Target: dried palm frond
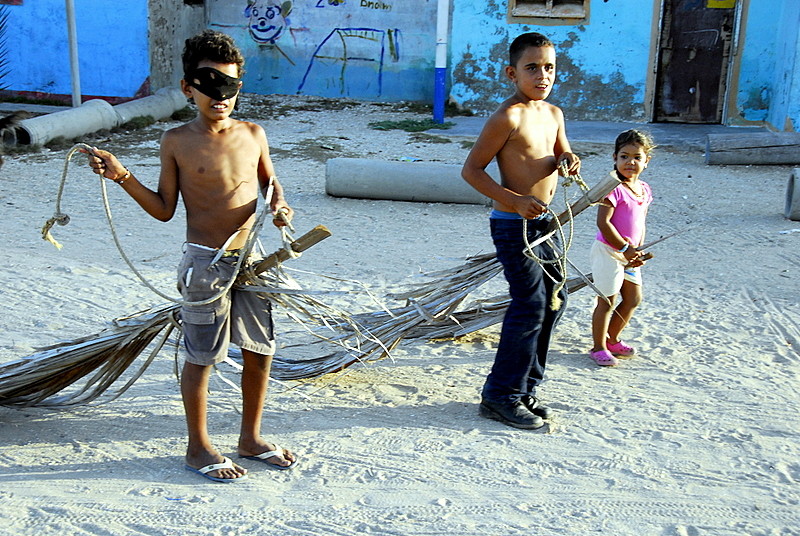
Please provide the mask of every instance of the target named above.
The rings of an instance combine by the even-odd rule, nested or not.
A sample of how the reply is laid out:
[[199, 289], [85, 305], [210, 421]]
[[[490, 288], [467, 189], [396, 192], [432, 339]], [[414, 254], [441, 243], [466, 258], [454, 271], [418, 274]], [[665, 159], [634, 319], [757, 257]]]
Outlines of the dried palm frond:
[[[492, 253], [468, 258], [464, 264], [450, 269], [428, 274], [431, 280], [408, 291], [389, 296], [407, 302], [402, 307], [352, 315], [345, 324], [334, 326], [344, 333], [338, 340], [347, 339], [352, 349], [338, 352], [309, 360], [273, 360], [273, 376], [278, 379], [302, 379], [338, 371], [356, 363], [375, 361], [383, 358], [404, 338], [424, 336], [435, 339], [451, 332], [461, 335], [489, 326], [500, 321], [507, 305], [502, 299], [470, 311], [455, 312], [470, 294], [501, 272], [503, 268]], [[609, 174], [606, 178], [571, 204], [553, 220], [549, 230], [553, 232], [590, 206], [600, 201], [620, 183], [615, 174]], [[585, 278], [571, 283], [573, 291], [589, 283]], [[348, 326], [359, 326], [359, 333], [347, 333]]]
[[346, 349], [308, 360], [273, 360], [273, 377], [281, 380], [309, 378], [341, 370], [356, 363], [374, 361], [387, 357], [392, 349], [418, 326], [450, 315], [470, 293], [499, 273], [502, 268], [490, 254], [470, 259], [462, 266], [436, 273], [439, 279], [410, 292], [394, 295], [393, 297], [407, 300], [405, 306], [368, 313], [349, 315], [339, 315], [339, 320], [333, 317], [326, 322], [325, 329], [338, 334], [331, 336], [321, 335], [322, 330], [316, 330], [320, 341], [334, 342]]
[[[126, 371], [154, 339], [167, 327], [166, 332], [130, 380], [110, 398], [115, 398], [127, 390], [150, 364], [175, 325], [175, 306], [144, 311], [116, 321], [112, 327], [98, 333], [41, 349], [34, 355], [0, 365], [0, 405], [13, 406], [65, 407], [86, 404], [98, 398]], [[87, 378], [83, 388], [66, 395], [54, 396], [83, 378]]]
[[[277, 358], [273, 360], [272, 376], [278, 380], [308, 378], [341, 370], [355, 363], [383, 359], [404, 338], [422, 336], [433, 338], [448, 334], [464, 334], [499, 322], [508, 303], [498, 299], [486, 301], [471, 310], [456, 311], [471, 293], [498, 274], [503, 269], [493, 253], [468, 258], [463, 265], [429, 274], [432, 281], [391, 297], [406, 301], [404, 306], [367, 313], [348, 314], [317, 299], [314, 292], [301, 288], [281, 267], [279, 263], [292, 255], [280, 249], [251, 272], [244, 272], [239, 282], [248, 290], [265, 294], [297, 321], [316, 343], [334, 343], [343, 349], [310, 359], [296, 360]], [[120, 395], [143, 373], [165, 342], [173, 326], [177, 325], [178, 305], [172, 305], [151, 309], [114, 322], [114, 327], [99, 333], [44, 349], [38, 353], [0, 366], [0, 405], [62, 407], [83, 404], [93, 401], [111, 387], [163, 330], [168, 329], [133, 376], [112, 398]], [[618, 183], [615, 178], [598, 185], [579, 199], [557, 218], [559, 223], [568, 220], [607, 195]], [[331, 234], [320, 226], [291, 244], [293, 250], [299, 252]], [[70, 394], [56, 395], [85, 377], [85, 386]], [[317, 230], [325, 231], [313, 239], [306, 239]], [[572, 282], [572, 291], [586, 282]]]
[[[9, 406], [67, 407], [86, 404], [95, 400], [109, 389], [147, 348], [166, 327], [165, 332], [131, 379], [106, 401], [112, 400], [127, 390], [151, 363], [168, 338], [174, 327], [179, 325], [179, 305], [171, 304], [156, 307], [115, 320], [110, 328], [94, 334], [41, 349], [35, 354], [0, 365], [0, 405]], [[299, 253], [331, 235], [324, 226], [318, 226], [290, 244], [295, 253]], [[283, 248], [263, 260], [253, 269], [251, 275], [256, 278], [260, 272], [275, 268], [276, 264], [288, 258], [291, 254]], [[85, 384], [73, 392], [57, 396], [61, 392], [85, 378]]]

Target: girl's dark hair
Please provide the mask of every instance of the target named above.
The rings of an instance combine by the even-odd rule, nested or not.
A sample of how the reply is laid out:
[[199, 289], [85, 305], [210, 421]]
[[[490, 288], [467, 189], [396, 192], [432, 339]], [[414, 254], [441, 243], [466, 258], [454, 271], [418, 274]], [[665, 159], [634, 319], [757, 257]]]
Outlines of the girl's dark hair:
[[528, 32], [520, 35], [514, 39], [509, 48], [509, 57], [511, 66], [515, 66], [525, 50], [529, 47], [555, 47], [552, 41], [544, 35], [536, 32]]
[[197, 67], [200, 62], [204, 60], [228, 64], [237, 64], [238, 78], [244, 73], [244, 57], [230, 36], [213, 30], [204, 30], [203, 32], [186, 40], [182, 56], [182, 60], [184, 72], [184, 78], [188, 79], [190, 75]]
[[623, 132], [617, 136], [615, 143], [614, 154], [616, 155], [623, 146], [633, 143], [640, 145], [644, 149], [645, 154], [650, 155], [653, 150], [656, 146], [652, 138], [648, 133], [632, 129]]

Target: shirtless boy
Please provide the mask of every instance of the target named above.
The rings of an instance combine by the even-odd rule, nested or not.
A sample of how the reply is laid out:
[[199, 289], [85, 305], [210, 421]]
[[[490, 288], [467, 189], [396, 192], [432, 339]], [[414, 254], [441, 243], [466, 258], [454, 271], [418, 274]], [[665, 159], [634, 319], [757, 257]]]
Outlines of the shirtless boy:
[[[117, 183], [150, 215], [162, 221], [169, 221], [175, 213], [179, 194], [183, 199], [187, 222], [185, 253], [179, 271], [179, 287], [185, 301], [199, 302], [213, 296], [233, 277], [239, 249], [245, 245], [248, 233], [256, 219], [257, 197], [272, 192], [268, 202], [274, 215], [283, 213], [288, 221], [293, 213], [285, 200], [270, 157], [266, 134], [259, 125], [230, 118], [240, 89], [244, 58], [229, 36], [207, 30], [187, 41], [183, 54], [184, 79], [180, 81], [182, 90], [197, 105], [198, 115], [191, 122], [166, 132], [161, 139], [161, 169], [156, 192], [145, 186], [109, 152], [97, 149], [88, 158], [94, 172]], [[247, 470], [223, 456], [212, 445], [207, 428], [207, 392], [212, 366], [225, 358], [230, 341], [241, 347], [244, 363], [242, 378], [243, 405], [238, 446], [239, 456], [258, 460], [271, 467], [285, 469], [295, 465], [296, 457], [290, 451], [265, 441], [260, 435], [260, 425], [275, 345], [269, 300], [257, 293], [234, 290], [207, 305], [182, 305], [181, 316], [187, 354], [181, 377], [181, 389], [188, 427], [188, 445], [185, 458], [186, 467], [214, 481], [239, 482], [246, 478]], [[280, 219], [275, 219], [276, 226], [286, 224]]]
[[[529, 244], [543, 235], [553, 217], [546, 209], [557, 188], [557, 164], [564, 160], [570, 173], [578, 173], [581, 161], [571, 151], [566, 135], [562, 111], [544, 100], [549, 95], [555, 80], [556, 64], [555, 47], [549, 39], [539, 33], [526, 33], [517, 37], [510, 46], [510, 64], [505, 67], [505, 73], [515, 86], [515, 92], [488, 119], [462, 169], [462, 177], [477, 190], [494, 200], [490, 221], [492, 237], [509, 286], [511, 301], [505, 315], [494, 363], [483, 387], [479, 414], [517, 428], [530, 429], [540, 428], [551, 415], [551, 408], [541, 405], [535, 395], [535, 389], [543, 380], [547, 355], [552, 334], [566, 304], [566, 291], [561, 291], [562, 306], [553, 312], [549, 298], [556, 283], [564, 277], [553, 265], [541, 265], [524, 254], [523, 219], [527, 220], [527, 231]], [[555, 251], [546, 242], [532, 248], [540, 259], [554, 259]], [[502, 183], [496, 183], [484, 169], [496, 157]]]

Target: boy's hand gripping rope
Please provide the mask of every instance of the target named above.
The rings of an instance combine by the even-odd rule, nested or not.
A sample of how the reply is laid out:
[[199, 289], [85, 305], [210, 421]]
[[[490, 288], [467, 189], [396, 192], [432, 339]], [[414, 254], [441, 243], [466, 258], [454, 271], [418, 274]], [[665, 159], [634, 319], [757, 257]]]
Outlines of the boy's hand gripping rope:
[[[551, 309], [555, 311], [561, 308], [562, 300], [558, 295], [566, 284], [567, 263], [571, 264], [567, 257], [568, 251], [572, 244], [574, 233], [574, 222], [571, 207], [568, 201], [567, 190], [574, 182], [584, 193], [588, 192], [589, 188], [578, 172], [570, 175], [566, 161], [562, 161], [558, 167], [559, 174], [563, 177], [562, 188], [565, 203], [568, 216], [569, 234], [565, 236], [563, 226], [557, 215], [549, 206], [545, 207], [545, 212], [550, 213], [554, 220], [555, 229], [549, 232], [532, 243], [528, 242], [527, 227], [527, 219], [523, 219], [523, 238], [525, 245], [524, 254], [542, 266], [546, 276], [551, 278], [555, 284], [551, 298]], [[556, 254], [555, 259], [545, 259], [537, 256], [532, 248], [547, 241]], [[545, 264], [555, 265], [562, 276], [559, 281], [543, 268]], [[557, 232], [563, 245], [561, 252], [558, 252], [551, 238]]]
[[[237, 277], [233, 276], [220, 291], [205, 300], [193, 301], [177, 299], [163, 293], [152, 285], [136, 268], [125, 253], [120, 242], [114, 225], [107, 193], [104, 177], [100, 176], [100, 187], [106, 216], [114, 242], [122, 258], [144, 285], [162, 298], [179, 305], [199, 306], [214, 302], [230, 290], [237, 281]], [[44, 225], [42, 229], [42, 238], [52, 244], [60, 250], [62, 246], [53, 237], [49, 230], [57, 223], [64, 226], [69, 223], [71, 217], [61, 211], [61, 201], [70, 161], [76, 153], [82, 149], [94, 156], [94, 148], [84, 143], [78, 143], [71, 148], [66, 155], [57, 197], [54, 215]], [[269, 199], [271, 199], [274, 186], [271, 177], [265, 196], [264, 206], [256, 221], [250, 230], [244, 246], [236, 264], [234, 274], [238, 274], [244, 263], [249, 257], [267, 215], [270, 211]], [[291, 241], [291, 237], [284, 231], [282, 235], [284, 242]], [[286, 222], [286, 215], [279, 213], [276, 217], [282, 217]], [[292, 251], [292, 256], [300, 256], [296, 252]]]

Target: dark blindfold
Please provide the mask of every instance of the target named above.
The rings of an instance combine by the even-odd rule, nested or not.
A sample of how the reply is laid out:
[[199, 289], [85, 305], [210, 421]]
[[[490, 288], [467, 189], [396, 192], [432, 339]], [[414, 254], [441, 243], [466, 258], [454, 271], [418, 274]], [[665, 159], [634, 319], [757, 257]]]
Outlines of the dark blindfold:
[[210, 67], [202, 67], [194, 70], [189, 77], [186, 78], [188, 84], [207, 96], [218, 101], [222, 101], [233, 97], [238, 94], [240, 87], [240, 78], [232, 77]]

